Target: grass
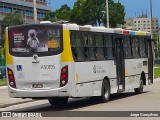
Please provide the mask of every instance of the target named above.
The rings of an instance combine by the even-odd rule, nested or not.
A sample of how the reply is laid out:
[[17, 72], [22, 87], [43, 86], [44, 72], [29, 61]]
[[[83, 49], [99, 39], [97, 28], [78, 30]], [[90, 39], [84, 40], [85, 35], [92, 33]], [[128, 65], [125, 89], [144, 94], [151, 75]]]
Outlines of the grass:
[[154, 78], [156, 78], [160, 77], [160, 68], [154, 68]]
[[7, 80], [0, 80], [0, 86], [8, 85], [7, 84]]

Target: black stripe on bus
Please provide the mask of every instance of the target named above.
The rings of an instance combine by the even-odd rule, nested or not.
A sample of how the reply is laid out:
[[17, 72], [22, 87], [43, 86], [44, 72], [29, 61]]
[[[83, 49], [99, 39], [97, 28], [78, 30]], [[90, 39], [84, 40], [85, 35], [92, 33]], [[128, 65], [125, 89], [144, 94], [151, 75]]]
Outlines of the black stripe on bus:
[[[89, 83], [96, 82], [103, 81], [103, 79], [101, 80], [90, 81], [86, 82], [76, 83], [77, 85], [80, 84]], [[133, 75], [126, 76], [124, 77], [129, 77], [138, 75], [142, 75], [140, 74], [137, 74]], [[109, 78], [109, 80], [118, 79], [116, 78]], [[147, 74], [149, 73], [144, 73]]]
[[[130, 75], [124, 77], [130, 77], [140, 75], [142, 74], [133, 74], [135, 75]], [[147, 74], [149, 73], [144, 73]]]
[[[89, 83], [96, 82], [103, 81], [103, 78], [102, 80], [98, 80], [85, 82], [77, 83], [75, 84], [80, 84]], [[114, 79], [118, 79], [116, 78], [109, 78], [110, 80]]]

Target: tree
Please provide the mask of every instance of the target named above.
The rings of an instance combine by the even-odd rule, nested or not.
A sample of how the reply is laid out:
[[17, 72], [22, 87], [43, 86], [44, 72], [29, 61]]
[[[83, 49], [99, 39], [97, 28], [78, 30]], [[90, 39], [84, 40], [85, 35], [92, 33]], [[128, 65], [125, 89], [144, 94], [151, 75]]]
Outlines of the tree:
[[60, 20], [65, 20], [70, 21], [72, 9], [71, 11], [70, 7], [67, 6], [67, 4], [64, 5], [62, 5], [60, 9], [56, 10], [55, 12], [51, 12], [47, 13], [44, 19], [44, 20], [48, 20], [52, 22], [54, 22]]
[[63, 5], [62, 5], [60, 9], [55, 11], [55, 15], [58, 19], [63, 20], [65, 20], [70, 21], [71, 15], [71, 8], [67, 6], [67, 4]]
[[158, 58], [160, 57], [160, 45], [159, 41], [160, 37], [159, 39], [159, 33], [155, 33], [157, 32], [153, 33], [153, 39], [154, 45], [156, 49], [155, 53], [155, 57]]
[[92, 25], [96, 25], [98, 24], [99, 26], [102, 25], [103, 21], [102, 21], [104, 18], [106, 13], [105, 12], [106, 8], [105, 7], [105, 2], [106, 4], [105, 0], [87, 0], [86, 2], [86, 6], [84, 12], [86, 16], [85, 18], [87, 22], [87, 18], [90, 18], [89, 23]]
[[[119, 2], [118, 3], [114, 3], [111, 1], [110, 0], [109, 9], [109, 14], [110, 26], [113, 27], [117, 27], [118, 24], [122, 24], [122, 26], [125, 22], [124, 20], [125, 18], [125, 9], [123, 5]], [[103, 19], [103, 23], [106, 23], [106, 19]]]
[[[103, 24], [104, 25], [106, 25], [106, 0], [77, 0], [77, 1], [74, 5], [72, 12], [72, 14], [71, 18], [72, 22], [76, 22], [76, 23], [84, 25], [85, 24], [97, 25], [98, 24], [99, 26]], [[109, 0], [109, 12], [110, 26], [113, 27], [117, 27], [118, 24], [124, 24], [125, 10], [124, 6], [120, 3], [114, 3], [114, 1], [113, 0]]]
[[[77, 0], [74, 5], [72, 10], [66, 4], [62, 6], [60, 6], [62, 7], [54, 12], [51, 12], [46, 15], [45, 20], [55, 21], [60, 20], [66, 20], [73, 23], [76, 23], [80, 25], [84, 25], [88, 24], [92, 25], [97, 26], [98, 23], [99, 27], [101, 25], [106, 25], [106, 0]], [[123, 24], [125, 23], [124, 19], [125, 15], [125, 10], [124, 6], [120, 3], [116, 3], [112, 0], [109, 0], [109, 5], [110, 27], [117, 27], [118, 24]]]
[[52, 11], [49, 12], [45, 15], [44, 20], [47, 20], [52, 22], [57, 21], [56, 17], [55, 16], [55, 12], [50, 12]]
[[[86, 1], [84, 0], [77, 0], [77, 3], [76, 1], [73, 7], [71, 17], [71, 21], [72, 23], [76, 23], [80, 25], [88, 24], [87, 23], [85, 18], [86, 16], [85, 10], [86, 8]], [[88, 21], [91, 21], [89, 19], [91, 18], [88, 18]]]
[[1, 30], [2, 28], [1, 32], [1, 36], [0, 45], [3, 46], [4, 46], [4, 41], [5, 37], [4, 39], [5, 33], [5, 28], [11, 26], [23, 24], [24, 20], [23, 19], [23, 15], [17, 11], [13, 11], [15, 12], [9, 13], [10, 14], [6, 15], [7, 16], [3, 18], [5, 19], [2, 20], [2, 25]]

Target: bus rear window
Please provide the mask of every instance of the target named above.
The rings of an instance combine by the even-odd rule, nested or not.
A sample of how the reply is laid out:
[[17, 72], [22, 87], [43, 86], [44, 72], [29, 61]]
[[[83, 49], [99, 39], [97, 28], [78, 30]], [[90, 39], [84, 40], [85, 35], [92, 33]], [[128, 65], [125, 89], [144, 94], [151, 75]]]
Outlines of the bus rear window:
[[55, 52], [61, 51], [60, 50], [62, 46], [62, 36], [61, 38], [62, 31], [61, 27], [36, 26], [37, 27], [33, 26], [26, 27], [22, 26], [20, 27], [14, 27], [9, 29], [9, 38], [10, 52], [14, 54], [18, 53], [19, 54], [46, 54], [52, 54]]

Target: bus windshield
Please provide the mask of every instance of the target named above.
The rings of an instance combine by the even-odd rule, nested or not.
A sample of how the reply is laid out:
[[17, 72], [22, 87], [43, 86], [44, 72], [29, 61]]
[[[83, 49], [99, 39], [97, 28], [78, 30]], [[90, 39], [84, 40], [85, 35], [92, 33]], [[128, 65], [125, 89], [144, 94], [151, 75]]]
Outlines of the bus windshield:
[[27, 26], [13, 27], [9, 28], [9, 38], [10, 52], [13, 56], [15, 54], [20, 55], [24, 55], [38, 54], [44, 54], [42, 55], [49, 54], [53, 55], [52, 54], [56, 53], [61, 50], [62, 45], [61, 30], [62, 32], [60, 25], [59, 27], [55, 26], [50, 27], [46, 26], [33, 26], [29, 25], [31, 26]]

